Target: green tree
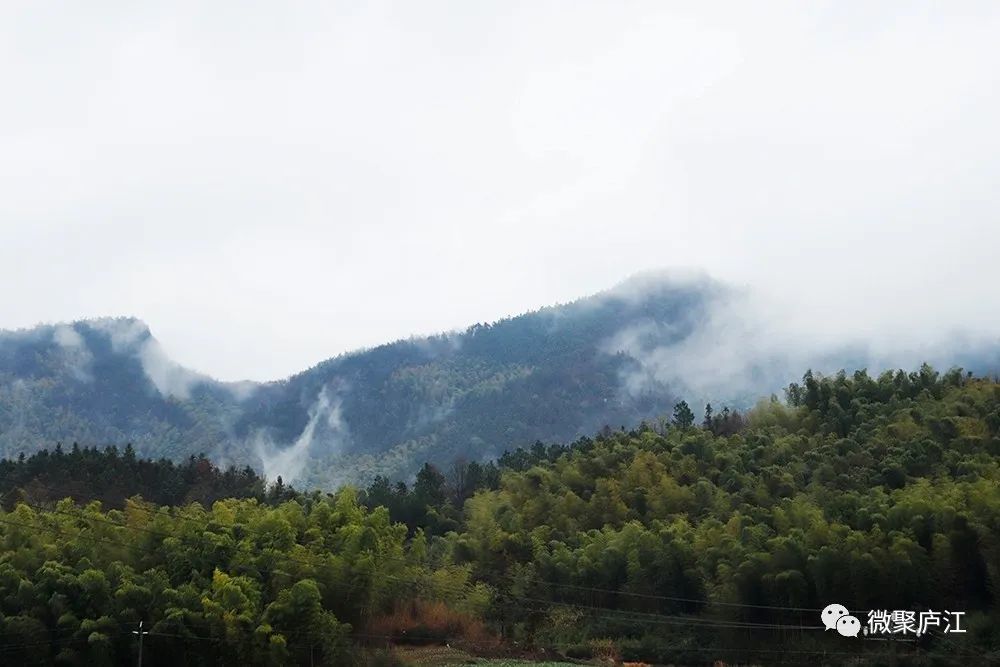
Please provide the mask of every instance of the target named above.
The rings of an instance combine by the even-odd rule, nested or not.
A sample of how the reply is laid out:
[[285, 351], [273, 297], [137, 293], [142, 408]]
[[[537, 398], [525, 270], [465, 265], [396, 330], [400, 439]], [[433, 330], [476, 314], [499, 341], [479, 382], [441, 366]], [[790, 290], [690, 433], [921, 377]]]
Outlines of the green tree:
[[694, 424], [695, 416], [686, 402], [682, 400], [674, 406], [672, 420], [673, 425], [680, 429], [685, 429], [689, 428]]

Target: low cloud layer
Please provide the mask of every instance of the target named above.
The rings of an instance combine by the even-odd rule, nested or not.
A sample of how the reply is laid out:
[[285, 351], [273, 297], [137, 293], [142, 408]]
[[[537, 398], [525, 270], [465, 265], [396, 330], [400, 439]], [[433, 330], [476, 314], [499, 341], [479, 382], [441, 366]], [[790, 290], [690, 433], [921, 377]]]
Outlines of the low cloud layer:
[[[602, 346], [606, 353], [624, 353], [634, 362], [622, 373], [622, 391], [633, 397], [666, 388], [694, 403], [732, 401], [746, 405], [772, 392], [780, 393], [789, 382], [799, 380], [806, 369], [827, 373], [868, 369], [872, 374], [895, 369], [912, 370], [925, 361], [941, 369], [976, 364], [979, 372], [1000, 372], [1000, 334], [929, 330], [891, 335], [892, 328], [883, 327], [874, 332], [833, 324], [830, 332], [828, 319], [803, 317], [801, 310], [768, 294], [716, 285], [706, 291], [705, 308], [673, 323], [641, 321], [624, 326]], [[630, 289], [648, 289], [649, 280], [629, 281]], [[706, 277], [694, 277], [708, 285]]]
[[[792, 303], [791, 316], [819, 322], [809, 336], [901, 339], [927, 345], [959, 327], [983, 335], [999, 332], [1000, 234], [1000, 40], [1000, 4], [994, 2], [744, 3], [594, 2], [468, 3], [334, 3], [306, 0], [293, 8], [273, 3], [58, 3], [0, 4], [0, 81], [6, 94], [1, 110], [0, 284], [5, 286], [0, 329], [109, 314], [132, 315], [154, 324], [159, 340], [186, 366], [225, 380], [274, 380], [347, 350], [481, 322], [598, 292], [636, 270], [686, 265]], [[145, 363], [163, 389], [183, 394], [188, 382], [155, 359]]]
[[139, 320], [127, 319], [104, 318], [90, 321], [86, 324], [107, 335], [111, 343], [113, 352], [133, 356], [140, 362], [147, 377], [161, 395], [183, 399], [189, 398], [192, 390], [196, 385], [207, 380], [207, 377], [183, 367], [169, 357], [159, 342], [151, 334], [146, 324]]
[[91, 365], [93, 356], [84, 339], [71, 324], [61, 324], [54, 327], [52, 337], [54, 342], [61, 349], [68, 373], [77, 380], [83, 382], [88, 382], [92, 380]]
[[260, 460], [260, 467], [268, 481], [273, 482], [280, 476], [285, 483], [291, 483], [300, 477], [313, 452], [314, 446], [321, 445], [323, 457], [331, 457], [342, 451], [349, 437], [349, 431], [341, 413], [341, 399], [338, 391], [332, 390], [328, 386], [324, 386], [308, 409], [308, 422], [296, 440], [290, 444], [276, 443], [266, 431], [260, 431], [251, 438], [252, 448]]

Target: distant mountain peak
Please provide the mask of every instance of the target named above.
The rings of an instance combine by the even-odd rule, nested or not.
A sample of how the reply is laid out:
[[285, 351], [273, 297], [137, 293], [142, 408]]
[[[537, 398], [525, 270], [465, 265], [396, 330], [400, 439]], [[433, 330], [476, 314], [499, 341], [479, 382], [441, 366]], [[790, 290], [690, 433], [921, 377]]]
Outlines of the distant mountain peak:
[[[103, 317], [0, 333], [0, 455], [14, 455], [59, 441], [86, 444], [134, 443], [140, 454], [178, 459], [204, 452], [217, 461], [254, 465], [287, 479], [299, 475], [305, 486], [369, 480], [375, 474], [406, 476], [423, 460], [446, 465], [458, 458], [477, 460], [535, 441], [564, 442], [603, 428], [633, 425], [666, 414], [679, 399], [738, 407], [785, 386], [804, 371], [886, 366], [865, 350], [782, 337], [779, 319], [760, 309], [745, 290], [720, 282], [697, 270], [640, 271], [604, 292], [448, 334], [403, 340], [330, 358], [287, 379], [265, 383], [221, 383], [172, 362], [143, 320], [135, 317]], [[975, 368], [996, 357], [996, 345], [979, 347], [960, 358], [954, 350], [938, 352], [938, 358]]]
[[667, 269], [651, 269], [635, 272], [606, 291], [611, 293], [643, 291], [657, 291], [670, 288], [715, 287], [722, 285], [703, 270], [691, 268], [671, 268]]
[[15, 374], [27, 374], [33, 377], [64, 374], [77, 382], [90, 383], [95, 380], [96, 368], [109, 373], [112, 367], [129, 362], [137, 363], [153, 387], [165, 397], [188, 398], [195, 385], [210, 381], [208, 377], [185, 368], [170, 359], [144, 320], [131, 316], [89, 318], [52, 324], [44, 324], [28, 329], [0, 332], [0, 372], [7, 370]]
[[133, 317], [103, 317], [78, 321], [72, 324], [75, 329], [87, 328], [106, 336], [111, 343], [115, 352], [126, 352], [131, 351], [149, 341], [156, 341], [149, 327], [143, 320]]

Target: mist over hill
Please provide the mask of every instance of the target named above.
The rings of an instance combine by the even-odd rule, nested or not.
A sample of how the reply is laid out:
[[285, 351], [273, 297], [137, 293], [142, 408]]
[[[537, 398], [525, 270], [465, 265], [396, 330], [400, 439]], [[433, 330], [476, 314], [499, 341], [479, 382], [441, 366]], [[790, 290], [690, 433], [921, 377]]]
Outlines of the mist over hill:
[[405, 340], [338, 356], [279, 382], [222, 383], [179, 365], [165, 354], [145, 323], [131, 318], [89, 320], [0, 333], [0, 455], [10, 457], [52, 446], [57, 442], [95, 445], [132, 443], [141, 455], [181, 459], [203, 452], [221, 464], [251, 464], [273, 479], [279, 475], [302, 486], [329, 486], [346, 481], [365, 481], [377, 474], [407, 476], [426, 460], [445, 465], [456, 459], [480, 460], [535, 441], [568, 441], [610, 425], [614, 429], [661, 417], [682, 397], [698, 410], [705, 402], [742, 408], [784, 387], [807, 367], [829, 373], [840, 369], [913, 367], [926, 360], [940, 367], [961, 366], [984, 373], [999, 368], [996, 340], [957, 335], [948, 341], [908, 347], [878, 346], [862, 340], [821, 340], [797, 330], [753, 295], [701, 276], [639, 275], [603, 293], [462, 331]]

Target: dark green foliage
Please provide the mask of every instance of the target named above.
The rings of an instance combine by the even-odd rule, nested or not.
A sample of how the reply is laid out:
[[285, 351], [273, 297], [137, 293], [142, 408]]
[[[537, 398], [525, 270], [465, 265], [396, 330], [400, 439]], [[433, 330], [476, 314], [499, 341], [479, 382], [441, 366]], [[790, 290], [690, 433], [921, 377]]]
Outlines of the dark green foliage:
[[[123, 445], [130, 441], [144, 457], [168, 457], [178, 462], [203, 452], [222, 457], [229, 447], [228, 424], [241, 405], [231, 385], [214, 381], [173, 364], [166, 357], [144, 323], [129, 317], [78, 322], [71, 325], [42, 326], [26, 331], [0, 333], [0, 456], [11, 458], [20, 453], [31, 453], [57, 442], [79, 442], [89, 446]], [[156, 368], [160, 387], [148, 375], [144, 363]]]
[[[23, 503], [0, 515], [0, 650], [18, 664], [131, 664], [136, 656], [130, 629], [141, 618], [149, 629], [150, 664], [351, 664], [363, 646], [383, 647], [386, 641], [469, 641], [470, 646], [545, 648], [547, 654], [679, 664], [915, 664], [989, 664], [1000, 647], [997, 600], [1000, 566], [1000, 383], [954, 371], [939, 375], [927, 366], [914, 373], [814, 375], [789, 388], [790, 405], [767, 399], [748, 412], [714, 411], [698, 429], [682, 418], [676, 426], [612, 431], [565, 446], [536, 445], [505, 454], [494, 464], [457, 463], [451, 469], [424, 465], [411, 486], [379, 477], [360, 495], [347, 488], [334, 495], [308, 494], [269, 506], [251, 498], [165, 509], [132, 498], [121, 511], [64, 501], [46, 511]], [[964, 610], [966, 635], [935, 635], [904, 643], [856, 641], [816, 630], [821, 607], [839, 601], [865, 620], [866, 609]]]
[[689, 428], [693, 425], [695, 417], [686, 401], [682, 401], [674, 406], [672, 419], [672, 423], [676, 428], [685, 429]]
[[481, 612], [490, 597], [489, 589], [472, 584], [462, 568], [430, 566], [417, 537], [407, 545], [405, 527], [391, 523], [384, 508], [371, 511], [359, 506], [351, 490], [328, 496], [314, 495], [268, 507], [253, 500], [223, 500], [208, 510], [197, 504], [171, 510], [130, 498], [123, 510], [104, 511], [96, 501], [80, 508], [67, 500], [44, 512], [25, 504], [0, 514], [0, 652], [4, 664], [54, 664], [83, 664], [133, 665], [138, 644], [132, 632], [141, 620], [149, 634], [144, 641], [144, 665], [350, 665], [360, 657], [351, 636], [355, 627], [362, 642], [367, 621], [392, 610], [396, 601], [413, 597], [440, 601], [454, 608]]
[[[170, 377], [184, 382], [156, 385], [144, 370], [143, 361], [158, 347], [143, 323], [128, 319], [85, 322], [0, 335], [0, 457], [34, 452], [45, 443], [75, 441], [94, 446], [132, 442], [141, 455], [181, 460], [205, 451], [212, 459], [260, 467], [253, 440], [264, 432], [279, 446], [288, 446], [301, 435], [324, 388], [339, 407], [341, 438], [317, 440], [299, 487], [330, 487], [347, 480], [368, 482], [379, 474], [410, 478], [426, 460], [443, 468], [459, 457], [475, 462], [500, 455], [505, 449], [537, 440], [567, 441], [596, 431], [605, 424], [634, 424], [657, 415], [676, 398], [671, 387], [656, 385], [637, 395], [623, 391], [622, 378], [637, 367], [635, 360], [608, 350], [609, 340], [627, 326], [666, 322], [662, 343], [692, 334], [717, 286], [698, 284], [652, 286], [641, 294], [610, 293], [492, 323], [470, 326], [465, 332], [397, 342], [337, 357], [283, 381], [236, 388], [173, 366]], [[82, 347], [68, 348], [59, 336], [71, 338]], [[185, 391], [172, 394], [173, 384], [180, 384]]]
[[121, 508], [129, 497], [138, 495], [156, 504], [177, 505], [198, 502], [208, 505], [224, 498], [249, 498], [283, 500], [288, 499], [290, 491], [276, 484], [266, 494], [264, 480], [250, 468], [220, 470], [204, 456], [190, 457], [183, 465], [164, 459], [157, 461], [138, 459], [130, 444], [121, 452], [115, 447], [99, 450], [95, 448], [80, 448], [75, 442], [68, 453], [59, 444], [53, 451], [43, 450], [28, 457], [21, 456], [17, 461], [0, 460], [0, 505], [11, 507], [18, 501], [46, 504], [69, 497], [82, 505], [96, 500], [106, 507]]
[[[853, 609], [967, 610], [968, 634], [959, 636], [964, 649], [979, 655], [998, 646], [996, 590], [1000, 577], [1000, 466], [1000, 430], [992, 417], [1000, 403], [1000, 385], [955, 371], [940, 375], [926, 367], [915, 373], [887, 373], [874, 380], [864, 373], [823, 377], [810, 373], [789, 391], [794, 407], [764, 400], [746, 416], [726, 410], [708, 416], [703, 429], [687, 429], [688, 413], [681, 408], [676, 429], [604, 433], [550, 459], [520, 460], [504, 474], [500, 489], [475, 495], [464, 507], [465, 531], [452, 537], [454, 553], [511, 600], [494, 608], [495, 620], [516, 636], [590, 656], [592, 641], [613, 636], [629, 659], [662, 662], [697, 662], [711, 655], [711, 646], [742, 650], [744, 658], [770, 664], [776, 648], [821, 654], [846, 648], [822, 633], [794, 632], [793, 627], [818, 625], [818, 609], [835, 600]], [[945, 639], [924, 638], [920, 645], [945, 665], [952, 646]], [[526, 617], [517, 598], [548, 601]], [[900, 648], [908, 663], [921, 664], [911, 650]], [[731, 653], [718, 652], [718, 659], [735, 659]]]
[[[325, 392], [331, 408], [323, 414], [300, 476], [293, 480], [299, 488], [333, 488], [345, 482], [368, 484], [378, 475], [410, 480], [427, 461], [446, 471], [454, 460], [483, 461], [534, 441], [566, 442], [598, 432], [602, 427], [623, 428], [662, 417], [684, 392], [685, 377], [664, 378], [654, 369], [657, 352], [699, 341], [711, 316], [726, 309], [733, 294], [713, 282], [629, 282], [609, 292], [449, 334], [400, 341], [336, 357], [280, 382], [229, 384], [203, 377], [169, 362], [144, 324], [134, 319], [96, 320], [0, 334], [0, 457], [31, 453], [60, 441], [103, 447], [131, 442], [141, 456], [184, 461], [203, 452], [214, 461], [265, 470], [257, 444], [272, 441], [276, 450], [298, 441]], [[825, 427], [843, 433], [858, 415], [833, 392], [824, 394], [808, 380], [790, 389], [790, 400], [822, 411]], [[744, 359], [754, 382], [770, 391], [795, 376], [776, 359]], [[730, 435], [742, 428], [739, 419], [722, 410], [701, 423], [715, 435]], [[710, 397], [745, 410], [758, 397], [724, 386]], [[829, 368], [852, 367], [847, 361], [866, 358], [862, 352], [838, 350], [816, 360]], [[916, 392], [931, 379], [918, 372], [892, 378], [903, 390]], [[986, 371], [997, 367], [996, 349], [969, 352]], [[677, 417], [684, 429], [696, 422], [686, 402]], [[933, 428], [952, 428], [945, 421]]]
[[237, 434], [246, 435], [266, 426], [278, 442], [292, 442], [308, 423], [308, 408], [323, 387], [350, 387], [340, 392], [342, 416], [352, 439], [347, 453], [329, 457], [320, 450], [300, 486], [323, 485], [336, 478], [368, 481], [378, 474], [404, 478], [414, 474], [425, 460], [444, 468], [456, 459], [479, 460], [498, 456], [506, 449], [536, 440], [565, 442], [595, 432], [606, 424], [633, 424], [658, 416], [676, 398], [672, 387], [657, 385], [635, 395], [623, 390], [623, 377], [636, 369], [637, 363], [626, 355], [609, 353], [607, 346], [613, 336], [631, 325], [670, 322], [669, 333], [661, 333], [663, 345], [693, 333], [718, 286], [708, 284], [660, 285], [641, 294], [608, 293], [489, 324], [478, 324], [459, 334], [398, 342], [329, 360], [283, 383], [262, 387], [251, 409], [236, 424]]

